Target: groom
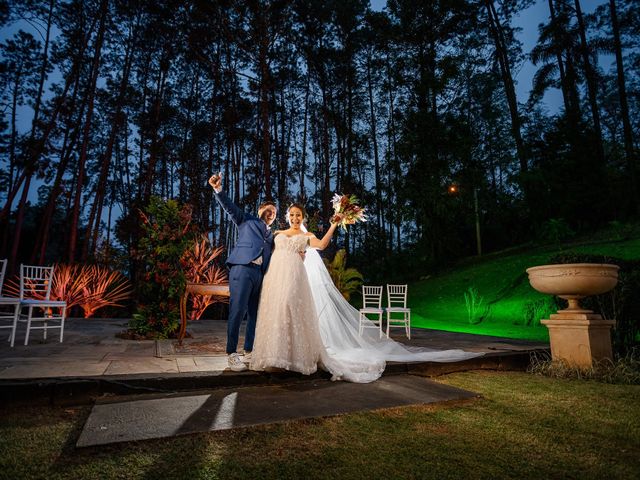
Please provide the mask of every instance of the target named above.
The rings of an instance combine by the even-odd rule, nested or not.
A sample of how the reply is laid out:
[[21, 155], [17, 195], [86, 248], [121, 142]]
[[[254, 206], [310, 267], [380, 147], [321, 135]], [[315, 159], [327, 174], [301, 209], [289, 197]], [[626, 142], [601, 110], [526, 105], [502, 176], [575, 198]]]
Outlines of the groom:
[[[234, 371], [242, 371], [247, 369], [245, 362], [249, 363], [254, 340], [258, 305], [263, 276], [267, 269], [273, 248], [273, 235], [269, 228], [276, 218], [277, 210], [274, 202], [263, 202], [258, 209], [258, 217], [242, 211], [222, 192], [222, 175], [212, 175], [208, 182], [213, 188], [216, 199], [221, 206], [237, 227], [238, 234], [236, 244], [227, 258], [227, 265], [230, 269], [229, 280], [230, 300], [226, 350], [229, 368]], [[244, 348], [244, 363], [237, 352], [240, 325], [246, 315], [247, 319]]]

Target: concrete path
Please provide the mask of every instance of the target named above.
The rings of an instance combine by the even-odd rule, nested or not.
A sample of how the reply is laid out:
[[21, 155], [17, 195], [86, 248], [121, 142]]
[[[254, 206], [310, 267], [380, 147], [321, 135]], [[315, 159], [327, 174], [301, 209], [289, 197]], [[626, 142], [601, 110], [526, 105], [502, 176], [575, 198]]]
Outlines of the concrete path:
[[[228, 369], [224, 349], [226, 334], [226, 322], [221, 320], [204, 320], [190, 323], [188, 331], [193, 335], [179, 347], [176, 340], [138, 341], [117, 338], [116, 334], [126, 329], [128, 319], [70, 319], [65, 326], [64, 342], [60, 343], [51, 338], [44, 342], [39, 334], [34, 335], [27, 346], [23, 345], [24, 330], [19, 330], [15, 348], [0, 339], [0, 404], [50, 404], [63, 405], [93, 404], [97, 398], [107, 395], [136, 394], [154, 392], [166, 393], [257, 385], [290, 383], [300, 381], [329, 379], [329, 374], [319, 371], [310, 377], [291, 372], [233, 372]], [[538, 350], [548, 351], [548, 344], [476, 335], [413, 328], [411, 341], [399, 333], [392, 338], [408, 345], [442, 349], [460, 348], [469, 351], [486, 353], [485, 355], [459, 362], [388, 363], [384, 375], [405, 374], [432, 376], [453, 372], [476, 369], [525, 369], [530, 360], [530, 352]]]
[[[125, 375], [142, 375], [191, 374], [199, 372], [224, 372], [227, 366], [224, 350], [226, 334], [226, 322], [221, 320], [205, 320], [189, 323], [189, 330], [194, 338], [185, 339], [183, 347], [178, 347], [176, 340], [148, 341], [135, 341], [116, 338], [116, 334], [126, 329], [127, 319], [69, 319], [65, 325], [64, 343], [57, 342], [54, 334], [44, 343], [38, 331], [33, 335], [28, 346], [23, 345], [24, 331], [19, 328], [15, 348], [10, 348], [8, 342], [0, 342], [0, 380], [37, 379], [79, 377], [107, 377]], [[413, 328], [411, 341], [398, 332], [393, 338], [408, 345], [444, 349], [459, 348], [469, 351], [489, 353], [502, 352], [522, 352], [547, 348], [549, 344], [476, 335]]]
[[192, 433], [227, 429], [288, 421], [294, 419], [329, 416], [374, 409], [475, 398], [477, 394], [410, 375], [391, 375], [369, 384], [357, 384], [324, 380], [304, 381], [286, 385], [231, 388], [225, 388], [186, 395], [169, 395], [138, 398], [134, 400], [101, 402], [95, 405], [77, 442], [78, 447], [103, 445], [112, 443], [160, 438]]

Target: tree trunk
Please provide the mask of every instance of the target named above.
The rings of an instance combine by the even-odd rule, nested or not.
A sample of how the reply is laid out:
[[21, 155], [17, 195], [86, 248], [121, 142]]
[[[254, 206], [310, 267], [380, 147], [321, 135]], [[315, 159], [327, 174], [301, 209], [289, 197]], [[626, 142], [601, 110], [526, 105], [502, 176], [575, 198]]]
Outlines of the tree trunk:
[[[353, 181], [352, 176], [353, 172], [354, 150], [353, 145], [354, 141], [353, 128], [353, 89], [352, 66], [351, 58], [349, 59], [349, 63], [347, 67], [347, 102], [346, 123], [347, 127], [346, 142], [346, 172], [345, 176], [347, 181], [347, 187], [350, 191], [353, 187]], [[348, 239], [346, 244], [348, 247]], [[348, 229], [347, 236], [349, 231]]]
[[50, 41], [50, 36], [52, 21], [52, 16], [55, 3], [55, 0], [50, 0], [47, 20], [47, 24], [44, 47], [42, 64], [41, 64], [37, 94], [34, 103], [34, 115], [32, 123], [31, 138], [35, 138], [36, 131], [39, 118], [40, 107], [48, 63], [48, 53]]
[[268, 59], [269, 40], [266, 13], [262, 4], [258, 8], [258, 43], [258, 65], [260, 74], [259, 97], [260, 133], [261, 143], [260, 148], [262, 160], [262, 169], [264, 180], [265, 200], [273, 200], [272, 191], [271, 168], [270, 148], [271, 140], [270, 136], [269, 111], [269, 93], [271, 89], [271, 77]]
[[14, 87], [12, 92], [11, 115], [11, 131], [9, 147], [9, 161], [10, 165], [9, 178], [9, 185], [8, 192], [11, 192], [13, 187], [13, 181], [14, 171], [16, 167], [16, 153], [17, 131], [16, 123], [17, 113], [17, 107], [20, 83], [22, 76], [22, 66], [15, 72], [14, 79]]
[[597, 102], [597, 82], [594, 68], [592, 67], [586, 36], [586, 32], [580, 4], [580, 0], [574, 0], [581, 42], [581, 51], [584, 64], [588, 95], [589, 99], [596, 138], [596, 144], [598, 160], [601, 166], [605, 166], [605, 158], [599, 109]]
[[559, 26], [557, 24], [557, 18], [555, 14], [555, 8], [553, 4], [553, 0], [548, 0], [551, 22], [551, 26], [553, 30], [554, 44], [555, 42], [554, 49], [560, 77], [561, 91], [562, 91], [564, 107], [572, 129], [577, 130], [577, 120], [575, 117], [575, 110], [572, 105], [567, 82], [567, 77], [564, 64], [562, 57], [562, 49], [561, 42], [558, 37], [557, 30]]
[[[558, 66], [561, 83], [561, 88], [567, 119], [569, 123], [571, 142], [575, 144], [575, 138], [579, 131], [579, 126], [581, 115], [581, 109], [577, 91], [575, 70], [570, 52], [560, 36], [558, 31], [561, 26], [556, 11], [553, 0], [548, 0], [548, 4], [553, 32], [554, 44], [554, 49]], [[562, 54], [563, 50], [567, 51], [567, 56], [566, 61], [563, 61]]]
[[75, 195], [71, 219], [69, 242], [68, 261], [71, 263], [75, 262], [80, 212], [82, 196], [82, 192], [85, 176], [85, 171], [94, 104], [97, 80], [99, 73], [100, 59], [108, 9], [109, 0], [103, 0], [100, 9], [101, 15], [99, 28], [96, 40], [95, 51], [92, 67], [92, 75], [89, 87], [87, 116], [84, 127], [82, 145], [78, 163], [77, 181], [75, 191]]
[[126, 93], [129, 83], [129, 78], [132, 61], [132, 53], [133, 31], [131, 31], [127, 44], [121, 81], [119, 86], [115, 109], [111, 123], [111, 127], [102, 161], [93, 205], [87, 226], [87, 232], [83, 243], [82, 254], [82, 260], [85, 261], [89, 253], [94, 254], [95, 252], [98, 234], [100, 229], [100, 223], [106, 188], [115, 141], [120, 128], [123, 124], [123, 110]]
[[[392, 84], [392, 74], [388, 54], [387, 56], [386, 67], [387, 75], [389, 106], [389, 115], [387, 129], [387, 149], [391, 151], [387, 156], [388, 160], [387, 165], [387, 187], [393, 186], [392, 169], [390, 164], [393, 163], [395, 165], [398, 161], [397, 153], [396, 130], [394, 119], [394, 98]], [[389, 249], [393, 252], [394, 240], [393, 227], [392, 218], [388, 218], [389, 226]], [[394, 204], [392, 200], [395, 196], [392, 192], [391, 188], [387, 188], [387, 194], [388, 204]]]
[[301, 165], [300, 178], [300, 199], [303, 203], [306, 202], [307, 197], [305, 191], [306, 162], [308, 115], [310, 88], [310, 75], [308, 71], [308, 63], [307, 66], [307, 80], [305, 92], [305, 100], [304, 115], [302, 139]]
[[153, 185], [155, 178], [155, 170], [158, 159], [160, 119], [160, 113], [165, 90], [167, 77], [169, 68], [169, 61], [164, 54], [163, 54], [156, 84], [156, 96], [154, 102], [152, 121], [151, 143], [149, 149], [149, 161], [146, 167], [146, 174], [142, 176], [141, 180], [142, 188], [142, 204], [146, 206], [149, 202], [153, 189]]
[[623, 61], [619, 27], [615, 2], [615, 0], [609, 0], [612, 27], [614, 38], [618, 88], [620, 101], [624, 140], [625, 154], [629, 179], [631, 186], [632, 201], [631, 204], [635, 214], [638, 210], [640, 199], [637, 180], [636, 159], [634, 149], [633, 134], [630, 120]]
[[[6, 225], [2, 225], [2, 239], [1, 252], [7, 252], [10, 233], [8, 213], [11, 211], [11, 206], [14, 197], [11, 194], [15, 188], [12, 181], [16, 164], [16, 152], [17, 131], [16, 122], [20, 80], [22, 76], [22, 67], [14, 74], [14, 87], [12, 93], [11, 116], [11, 132], [9, 146], [9, 176], [7, 202], [3, 210], [7, 210], [7, 218]], [[14, 234], [14, 243], [16, 236], [19, 242], [23, 213], [23, 208], [19, 208], [17, 216]], [[16, 260], [15, 256], [10, 254], [7, 274], [11, 275], [14, 271]], [[26, 186], [27, 192], [30, 181], [30, 175]], [[19, 178], [24, 178], [25, 169]], [[22, 198], [26, 200], [26, 196], [23, 192]], [[18, 249], [12, 246], [11, 251]], [[23, 206], [21, 198], [20, 207]], [[17, 188], [14, 194], [13, 195], [17, 194]]]
[[[33, 253], [32, 254], [32, 263], [37, 257], [40, 264], [45, 263], [46, 250], [50, 232], [50, 228], [55, 210], [57, 200], [62, 191], [62, 181], [68, 165], [71, 160], [74, 149], [80, 135], [81, 126], [81, 122], [87, 102], [85, 100], [81, 105], [77, 117], [78, 121], [74, 122], [72, 118], [68, 118], [64, 129], [65, 135], [60, 152], [58, 166], [56, 172], [56, 176], [39, 226]], [[77, 101], [80, 79], [76, 74], [73, 83], [73, 92], [71, 95], [71, 100], [68, 108], [69, 112], [74, 112]], [[78, 128], [71, 128], [76, 124]]]
[[511, 121], [511, 130], [515, 143], [520, 166], [520, 172], [524, 173], [528, 171], [528, 167], [524, 144], [521, 132], [521, 122], [519, 116], [517, 100], [513, 79], [511, 72], [508, 51], [501, 23], [492, 0], [485, 0], [489, 21], [490, 30], [494, 40], [497, 55], [499, 62], [503, 83], [507, 99]]
[[323, 100], [322, 113], [323, 117], [322, 122], [322, 147], [324, 160], [323, 164], [324, 170], [321, 175], [323, 180], [322, 193], [322, 212], [323, 216], [327, 216], [330, 211], [330, 165], [331, 161], [328, 119], [328, 109], [326, 95], [327, 95], [325, 91], [323, 91]]
[[376, 187], [375, 189], [376, 203], [376, 211], [377, 225], [378, 229], [382, 229], [382, 224], [381, 220], [382, 216], [382, 200], [381, 183], [380, 166], [378, 146], [377, 135], [377, 125], [374, 105], [373, 84], [371, 68], [371, 56], [369, 53], [367, 60], [367, 81], [370, 116], [370, 121], [371, 135], [373, 147], [374, 159], [374, 171]]
[[13, 185], [12, 189], [7, 196], [7, 201], [0, 214], [0, 227], [6, 217], [7, 218], [11, 210], [11, 206], [15, 197], [20, 190], [24, 181], [33, 174], [33, 169], [40, 157], [49, 139], [50, 134], [54, 131], [59, 113], [63, 110], [67, 94], [72, 82], [74, 82], [79, 72], [80, 65], [83, 59], [83, 55], [88, 43], [92, 31], [95, 26], [95, 20], [83, 38], [82, 44], [78, 54], [74, 59], [70, 72], [65, 81], [65, 85], [62, 92], [58, 97], [50, 119], [41, 137], [36, 143], [32, 151], [32, 155], [27, 159], [27, 163], [17, 180]]

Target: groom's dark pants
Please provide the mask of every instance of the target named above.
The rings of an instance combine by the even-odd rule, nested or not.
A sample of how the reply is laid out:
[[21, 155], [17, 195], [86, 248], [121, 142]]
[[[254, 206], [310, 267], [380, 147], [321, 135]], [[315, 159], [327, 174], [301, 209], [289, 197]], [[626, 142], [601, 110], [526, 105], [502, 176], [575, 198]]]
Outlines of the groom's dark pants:
[[229, 317], [227, 327], [227, 344], [226, 349], [227, 355], [236, 352], [239, 338], [240, 326], [246, 315], [247, 321], [245, 335], [244, 350], [248, 352], [253, 350], [258, 305], [263, 276], [261, 266], [251, 263], [247, 265], [233, 265], [230, 270], [229, 275], [230, 304], [229, 309]]

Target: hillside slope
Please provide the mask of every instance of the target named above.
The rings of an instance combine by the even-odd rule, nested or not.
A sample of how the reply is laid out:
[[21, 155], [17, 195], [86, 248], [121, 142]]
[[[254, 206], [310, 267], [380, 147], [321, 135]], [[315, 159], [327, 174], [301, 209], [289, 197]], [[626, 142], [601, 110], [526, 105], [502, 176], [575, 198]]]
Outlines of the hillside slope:
[[[640, 259], [640, 238], [621, 240], [606, 240], [568, 244], [560, 246], [537, 247], [515, 253], [504, 252], [489, 255], [480, 259], [470, 259], [457, 265], [449, 271], [422, 280], [409, 286], [409, 305], [412, 310], [412, 325], [418, 327], [533, 340], [548, 340], [547, 329], [538, 322], [556, 310], [555, 300], [550, 296], [541, 294], [531, 288], [525, 270], [530, 267], [549, 263], [550, 259], [559, 254], [574, 253], [605, 255], [613, 258], [630, 259]], [[470, 299], [473, 289], [476, 293], [476, 313], [470, 317], [465, 295]]]

